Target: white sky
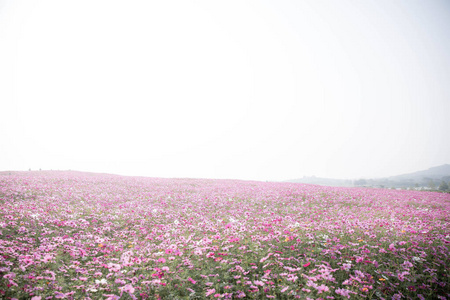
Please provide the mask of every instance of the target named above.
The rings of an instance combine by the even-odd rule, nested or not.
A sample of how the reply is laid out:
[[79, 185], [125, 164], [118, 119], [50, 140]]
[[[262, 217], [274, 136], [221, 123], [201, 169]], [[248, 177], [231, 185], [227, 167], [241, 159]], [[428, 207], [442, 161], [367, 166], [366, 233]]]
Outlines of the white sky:
[[206, 1], [28, 0], [0, 0], [0, 170], [63, 169], [161, 177], [190, 177], [282, 180], [311, 175], [338, 178], [379, 177], [411, 172], [450, 162], [450, 5], [448, 1], [261, 1]]

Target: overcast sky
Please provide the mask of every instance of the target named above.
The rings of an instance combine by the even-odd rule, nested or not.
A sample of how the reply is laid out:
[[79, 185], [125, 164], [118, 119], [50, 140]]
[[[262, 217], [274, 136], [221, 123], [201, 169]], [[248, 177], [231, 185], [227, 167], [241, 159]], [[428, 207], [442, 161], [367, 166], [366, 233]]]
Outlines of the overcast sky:
[[378, 177], [411, 172], [450, 162], [450, 5], [448, 1], [262, 1], [204, 1], [28, 0], [0, 0], [0, 170], [62, 169], [160, 177], [227, 178], [262, 180], [283, 180], [309, 176], [340, 178]]

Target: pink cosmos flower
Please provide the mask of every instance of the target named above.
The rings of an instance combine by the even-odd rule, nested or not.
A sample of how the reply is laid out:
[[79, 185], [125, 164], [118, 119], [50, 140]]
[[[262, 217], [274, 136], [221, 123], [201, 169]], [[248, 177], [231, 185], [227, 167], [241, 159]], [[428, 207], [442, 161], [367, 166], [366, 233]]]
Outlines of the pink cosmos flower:
[[49, 274], [52, 276], [50, 277], [44, 277], [44, 279], [53, 280], [57, 279], [55, 277], [55, 273], [52, 271], [47, 270], [45, 271], [44, 272], [44, 273]]
[[208, 296], [214, 293], [215, 293], [216, 290], [214, 289], [207, 289], [207, 291], [205, 295], [206, 296]]
[[119, 300], [120, 298], [121, 297], [113, 294], [105, 294], [103, 296], [109, 297], [108, 298], [104, 300]]
[[190, 277], [189, 276], [188, 281], [189, 281], [193, 284], [196, 284], [196, 281], [194, 280]]
[[318, 294], [321, 294], [323, 292], [328, 292], [329, 290], [329, 288], [323, 284], [317, 287]]
[[123, 292], [127, 292], [133, 294], [135, 292], [135, 288], [130, 284], [128, 284], [120, 288]]
[[264, 286], [264, 282], [256, 280], [254, 282], [255, 285]]
[[68, 297], [66, 296], [70, 296], [74, 294], [76, 293], [74, 291], [66, 293], [62, 293], [57, 291], [55, 291], [55, 298], [60, 299]]
[[16, 277], [16, 274], [14, 273], [10, 273], [5, 275], [2, 277], [6, 279], [11, 279]]
[[397, 294], [395, 294], [392, 296], [392, 300], [400, 300], [402, 297], [401, 293]]
[[52, 260], [53, 258], [53, 256], [48, 254], [45, 254], [43, 259], [41, 260], [46, 263]]
[[405, 276], [410, 274], [409, 272], [405, 271], [397, 274], [399, 280], [403, 282], [405, 280]]
[[335, 292], [339, 295], [344, 296], [342, 297], [347, 297], [349, 300], [350, 296], [350, 291], [346, 289], [337, 288], [336, 290], [335, 288]]
[[305, 268], [309, 266], [310, 264], [310, 262], [307, 263], [302, 266], [305, 267]]

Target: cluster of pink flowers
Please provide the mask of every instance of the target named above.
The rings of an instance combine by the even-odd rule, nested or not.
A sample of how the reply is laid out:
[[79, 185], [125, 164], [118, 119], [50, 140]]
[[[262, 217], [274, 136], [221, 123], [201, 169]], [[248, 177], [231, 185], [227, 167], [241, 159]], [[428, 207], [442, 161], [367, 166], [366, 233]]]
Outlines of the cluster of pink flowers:
[[147, 178], [73, 172], [44, 171], [40, 172], [14, 172], [0, 176], [0, 299], [30, 298], [34, 300], [49, 299], [171, 299], [179, 297], [218, 298], [335, 299], [376, 297], [380, 299], [402, 299], [450, 297], [449, 291], [450, 195], [445, 193], [354, 188], [335, 188], [291, 183], [227, 180]]

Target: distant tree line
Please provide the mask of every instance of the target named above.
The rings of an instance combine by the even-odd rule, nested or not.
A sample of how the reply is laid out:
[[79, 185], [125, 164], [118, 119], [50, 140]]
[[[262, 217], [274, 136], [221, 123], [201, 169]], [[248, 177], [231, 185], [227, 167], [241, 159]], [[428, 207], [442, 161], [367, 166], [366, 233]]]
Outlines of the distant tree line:
[[353, 185], [357, 187], [364, 187], [387, 188], [405, 189], [424, 190], [430, 190], [446, 192], [450, 192], [450, 176], [445, 176], [440, 179], [441, 180], [425, 177], [420, 180], [409, 179], [397, 180], [390, 180], [386, 178], [382, 179], [359, 179], [353, 181]]

